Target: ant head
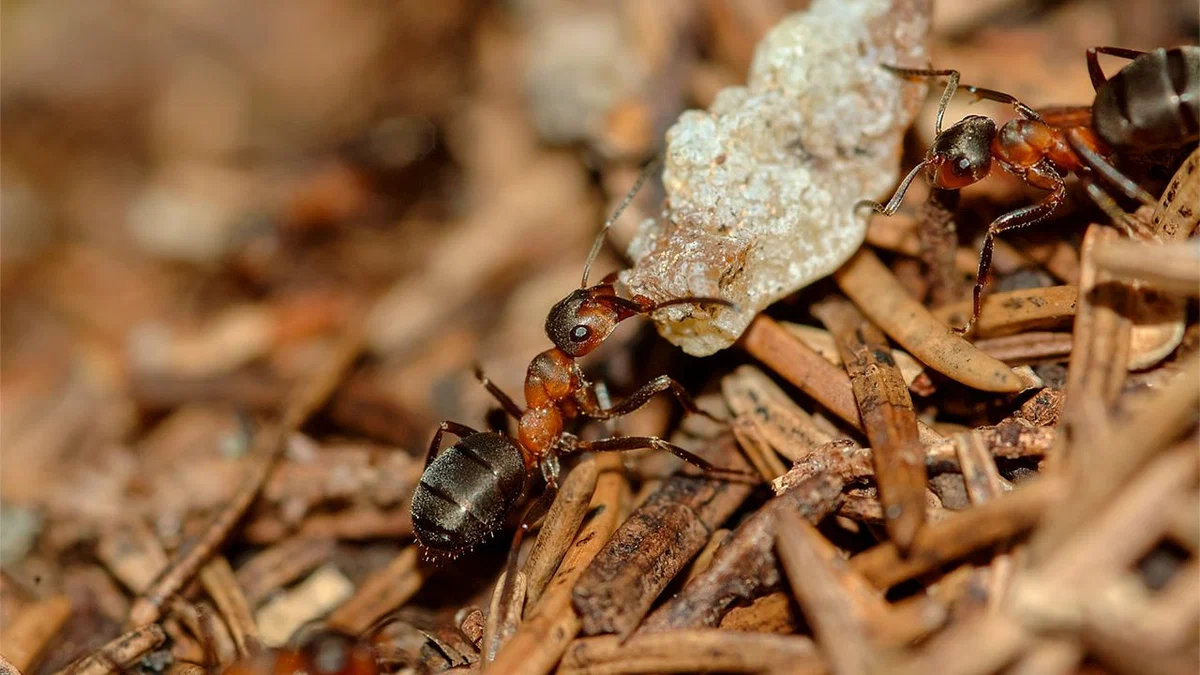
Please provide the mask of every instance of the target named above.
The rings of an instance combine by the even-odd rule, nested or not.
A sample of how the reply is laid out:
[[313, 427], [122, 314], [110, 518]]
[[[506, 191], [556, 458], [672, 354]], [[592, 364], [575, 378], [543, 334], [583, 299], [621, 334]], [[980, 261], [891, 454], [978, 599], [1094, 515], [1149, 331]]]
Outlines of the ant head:
[[555, 305], [548, 314], [545, 326], [546, 333], [557, 348], [574, 358], [588, 354], [601, 344], [611, 333], [619, 322], [637, 312], [606, 301], [616, 297], [596, 293], [597, 287], [576, 290]]
[[983, 116], [971, 115], [946, 129], [936, 138], [927, 155], [925, 162], [927, 178], [935, 188], [955, 190], [968, 186], [986, 177], [990, 171], [992, 158], [991, 143], [996, 135], [996, 125], [991, 119]]

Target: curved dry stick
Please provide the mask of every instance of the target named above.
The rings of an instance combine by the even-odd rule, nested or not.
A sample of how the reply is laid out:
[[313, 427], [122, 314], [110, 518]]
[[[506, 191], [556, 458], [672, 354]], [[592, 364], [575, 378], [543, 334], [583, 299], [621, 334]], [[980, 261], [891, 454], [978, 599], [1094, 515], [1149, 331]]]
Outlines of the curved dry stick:
[[834, 294], [813, 306], [812, 313], [825, 324], [836, 339], [838, 350], [851, 380], [868, 439], [873, 449], [872, 456], [880, 498], [885, 514], [885, 527], [890, 538], [906, 551], [925, 520], [925, 490], [928, 478], [924, 461], [926, 451], [918, 436], [917, 418], [909, 392], [893, 357], [886, 337], [847, 300]]
[[148, 652], [162, 644], [166, 639], [166, 634], [158, 624], [148, 624], [135, 629], [116, 638], [103, 646], [92, 654], [72, 663], [55, 675], [108, 675], [113, 672], [113, 666], [122, 667], [130, 666]]
[[[1078, 287], [1071, 285], [1063, 285], [994, 293], [984, 299], [980, 316], [975, 326], [975, 335], [982, 337], [994, 337], [1058, 325], [1074, 317], [1078, 295]], [[943, 323], [949, 325], [962, 325], [970, 315], [972, 302], [968, 300], [947, 305], [933, 310], [932, 314]]]
[[863, 248], [833, 275], [840, 287], [871, 320], [915, 357], [934, 369], [961, 383], [984, 391], [1013, 393], [1027, 389], [1031, 385], [1003, 363], [987, 355], [954, 333], [907, 293], [901, 284], [872, 252]]
[[1121, 278], [1141, 280], [1165, 291], [1193, 297], [1200, 295], [1200, 242], [1192, 240], [1162, 244], [1141, 243], [1122, 239], [1112, 241], [1098, 242], [1093, 251], [1093, 259], [1096, 265]]
[[522, 570], [526, 580], [525, 600], [523, 613], [528, 613], [537, 603], [555, 571], [559, 566], [585, 517], [597, 485], [598, 473], [595, 457], [588, 457], [575, 466], [567, 475], [558, 494], [546, 515], [535, 542]]
[[544, 675], [554, 668], [583, 624], [572, 606], [572, 591], [579, 577], [607, 542], [619, 524], [621, 495], [626, 489], [625, 480], [620, 470], [621, 460], [616, 454], [596, 458], [600, 471], [590, 505], [591, 517], [578, 533], [530, 617], [523, 622], [496, 655], [487, 672], [494, 674], [509, 674]]
[[224, 542], [256, 498], [280, 455], [288, 438], [324, 404], [357, 357], [362, 346], [362, 320], [355, 320], [343, 339], [336, 345], [330, 358], [294, 388], [286, 401], [280, 421], [275, 425], [263, 428], [256, 434], [250, 455], [246, 458], [250, 465], [242, 482], [223, 510], [217, 513], [203, 534], [192, 546], [181, 548], [151, 586], [133, 604], [130, 610], [130, 621], [134, 626], [154, 623], [161, 617], [163, 604], [185, 586]]

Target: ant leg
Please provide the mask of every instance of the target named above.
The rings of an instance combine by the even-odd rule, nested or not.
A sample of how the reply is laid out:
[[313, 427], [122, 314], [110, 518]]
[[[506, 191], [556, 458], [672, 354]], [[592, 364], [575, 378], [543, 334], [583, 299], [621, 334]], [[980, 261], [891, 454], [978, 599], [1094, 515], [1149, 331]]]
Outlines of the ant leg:
[[1044, 161], [1030, 168], [1025, 177], [1026, 182], [1035, 187], [1052, 190], [1051, 194], [1036, 204], [1016, 210], [1001, 216], [990, 224], [986, 233], [980, 258], [977, 277], [973, 292], [973, 302], [972, 315], [965, 326], [955, 331], [963, 335], [970, 334], [980, 315], [983, 296], [992, 279], [992, 272], [991, 268], [995, 236], [1001, 233], [1032, 225], [1051, 215], [1064, 200], [1066, 196], [1066, 185], [1051, 166]]
[[578, 441], [573, 448], [574, 451], [589, 452], [599, 452], [628, 451], [648, 448], [669, 452], [709, 474], [723, 475], [754, 478], [757, 483], [762, 478], [756, 472], [717, 466], [698, 456], [682, 448], [657, 437], [621, 437], [592, 441]]
[[590, 417], [599, 420], [605, 420], [626, 415], [642, 407], [653, 397], [661, 393], [670, 392], [687, 412], [691, 414], [698, 414], [717, 422], [722, 421], [697, 406], [694, 400], [682, 385], [669, 376], [662, 375], [643, 386], [619, 403], [608, 408], [585, 411]]
[[429, 466], [438, 453], [443, 435], [447, 433], [463, 438], [479, 433], [478, 431], [465, 425], [450, 421], [443, 421], [439, 426], [433, 437], [430, 444], [425, 463], [425, 469]]
[[1024, 118], [1039, 121], [1044, 121], [1040, 115], [1030, 107], [1013, 96], [1009, 94], [995, 90], [969, 85], [964, 85], [963, 88], [973, 94], [979, 99], [990, 100], [1011, 105], [1016, 112]]
[[1098, 55], [1103, 54], [1133, 60], [1147, 52], [1119, 47], [1101, 46], [1088, 48], [1086, 56], [1089, 74], [1094, 89], [1098, 90], [1107, 80], [1099, 64]]
[[1118, 188], [1127, 196], [1148, 206], [1156, 206], [1157, 200], [1150, 194], [1122, 173], [1111, 164], [1096, 150], [1095, 146], [1084, 137], [1078, 129], [1069, 129], [1066, 134], [1067, 140], [1070, 146], [1089, 168], [1111, 185]]
[[948, 77], [948, 82], [940, 100], [935, 122], [935, 134], [941, 134], [944, 113], [959, 84], [960, 78], [960, 72], [952, 69], [939, 70], [927, 69], [912, 69], [902, 68], [885, 64], [881, 64], [886, 69], [899, 76], [909, 78], [917, 78]]
[[475, 364], [474, 369], [474, 374], [479, 381], [495, 399], [499, 402], [506, 412], [515, 419], [519, 420], [523, 413], [520, 407], [504, 392], [487, 378], [479, 364]]
[[868, 199], [861, 200], [856, 203], [854, 209], [856, 212], [859, 207], [866, 205], [871, 206], [873, 210], [887, 216], [892, 216], [898, 209], [911, 183], [920, 171], [926, 166], [926, 162], [921, 162], [911, 170], [901, 182], [896, 191], [886, 205], [876, 201]]

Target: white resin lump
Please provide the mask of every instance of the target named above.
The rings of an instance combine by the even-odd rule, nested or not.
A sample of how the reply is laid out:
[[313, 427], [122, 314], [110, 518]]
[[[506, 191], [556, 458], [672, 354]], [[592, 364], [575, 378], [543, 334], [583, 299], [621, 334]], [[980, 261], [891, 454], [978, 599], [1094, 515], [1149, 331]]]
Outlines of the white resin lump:
[[903, 81], [878, 66], [883, 63], [922, 67], [927, 64], [924, 42], [929, 28], [929, 0], [817, 0], [810, 10], [789, 16], [759, 43], [746, 86], [723, 89], [708, 111], [686, 111], [668, 133], [663, 176], [667, 197], [663, 218], [642, 224], [628, 251], [635, 264], [619, 277], [627, 291], [657, 300], [688, 296], [723, 297], [739, 304], [737, 309], [683, 305], [660, 310], [654, 317], [662, 335], [691, 354], [702, 357], [731, 345], [761, 309], [834, 271], [859, 247], [865, 235], [869, 208], [853, 209], [859, 199], [883, 197], [897, 182], [902, 139], [923, 98], [926, 86]]

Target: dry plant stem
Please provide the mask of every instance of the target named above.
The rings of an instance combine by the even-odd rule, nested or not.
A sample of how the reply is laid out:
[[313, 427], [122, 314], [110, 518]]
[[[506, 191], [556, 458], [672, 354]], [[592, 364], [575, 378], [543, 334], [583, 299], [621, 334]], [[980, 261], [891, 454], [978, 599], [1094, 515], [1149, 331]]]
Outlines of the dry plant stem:
[[837, 507], [844, 483], [834, 474], [817, 475], [774, 498], [741, 524], [716, 554], [709, 569], [685, 586], [678, 594], [649, 616], [642, 626], [642, 631], [662, 631], [695, 628], [716, 627], [730, 607], [747, 602], [778, 585], [782, 580], [774, 553], [774, 545], [780, 519], [788, 514], [816, 523], [822, 520]]
[[485, 669], [494, 660], [495, 656], [512, 635], [520, 622], [521, 609], [524, 605], [525, 599], [526, 583], [524, 574], [518, 571], [510, 591], [507, 606], [502, 606], [503, 596], [507, 573], [502, 573], [496, 582], [485, 624], [483, 643], [482, 665]]
[[163, 630], [158, 624], [148, 624], [128, 632], [104, 645], [93, 653], [59, 671], [56, 675], [108, 675], [114, 672], [112, 668], [128, 668], [148, 652], [162, 644], [167, 639]]
[[735, 416], [735, 426], [741, 420], [748, 419], [752, 420], [759, 437], [767, 442], [775, 451], [793, 461], [800, 459], [817, 447], [831, 440], [831, 436], [817, 426], [811, 415], [798, 406], [792, 399], [763, 372], [752, 366], [744, 365], [722, 379], [721, 386], [725, 401]]
[[1193, 443], [1185, 443], [1156, 459], [1118, 494], [1071, 536], [1060, 543], [1052, 557], [1038, 567], [1040, 577], [1050, 585], [1078, 585], [1097, 577], [1116, 576], [1129, 568], [1166, 534], [1170, 524], [1169, 511], [1164, 507], [1175, 495], [1195, 487], [1200, 469], [1200, 458]]
[[1167, 188], [1163, 193], [1152, 217], [1152, 227], [1159, 238], [1165, 241], [1180, 241], [1192, 235], [1200, 222], [1200, 209], [1195, 208], [1200, 202], [1200, 148], [1196, 148], [1186, 159], [1176, 172]]
[[[1200, 354], [1193, 354], [1180, 366], [1179, 371], [1167, 385], [1138, 399], [1131, 410], [1113, 423], [1111, 435], [1103, 444], [1093, 445], [1085, 458], [1078, 447], [1070, 462], [1086, 475], [1073, 476], [1071, 499], [1040, 528], [1030, 542], [1031, 556], [1036, 560], [1043, 558], [1108, 502], [1117, 491], [1152, 457], [1184, 433], [1192, 423], [1196, 409], [1200, 404]], [[1081, 427], [1090, 422], [1085, 418], [1079, 423]]]
[[809, 523], [791, 514], [783, 514], [776, 537], [777, 552], [791, 588], [815, 636], [818, 646], [835, 673], [850, 675], [870, 672], [877, 658], [866, 631], [867, 616], [880, 612], [881, 600], [871, 604], [863, 604], [862, 594], [847, 588], [847, 576], [862, 584], [861, 579], [848, 567], [835, 548]]
[[703, 548], [688, 567], [684, 580], [685, 586], [710, 569], [714, 558], [717, 552], [729, 538], [731, 531], [723, 528], [715, 531]]
[[578, 639], [570, 645], [557, 672], [564, 675], [606, 675], [619, 673], [730, 672], [758, 673], [783, 668], [796, 672], [818, 672], [821, 661], [813, 642], [806, 637], [786, 636], [707, 629], [640, 634], [624, 642], [617, 636], [604, 636]]
[[1061, 498], [1062, 485], [1052, 479], [1041, 478], [1020, 487], [999, 499], [928, 525], [918, 534], [908, 555], [904, 556], [893, 542], [882, 543], [850, 559], [851, 566], [882, 590], [928, 572], [971, 553], [1007, 540], [1034, 527], [1049, 507]]
[[932, 188], [921, 210], [917, 231], [921, 246], [921, 259], [925, 266], [930, 281], [929, 296], [931, 306], [936, 308], [954, 301], [958, 298], [960, 285], [955, 264], [957, 249], [957, 230], [954, 218], [961, 196], [959, 191]]
[[[980, 337], [995, 337], [1059, 325], [1075, 316], [1079, 288], [1071, 285], [1062, 285], [1004, 292], [991, 294], [984, 298], [980, 315], [973, 334]], [[972, 311], [970, 299], [941, 307], [933, 311], [933, 315], [940, 321], [949, 325], [963, 325]]]
[[754, 419], [740, 415], [735, 417], [731, 425], [732, 432], [743, 451], [765, 481], [770, 481], [786, 473], [787, 469], [772, 450], [766, 443]]
[[1074, 341], [1073, 334], [1065, 332], [1041, 332], [1035, 331], [1002, 337], [981, 339], [975, 342], [975, 346], [992, 357], [1011, 365], [1022, 365], [1035, 364], [1050, 361], [1059, 361], [1070, 355]]
[[49, 644], [71, 615], [71, 603], [65, 595], [55, 595], [24, 607], [16, 618], [2, 629], [4, 655], [20, 670], [27, 670], [34, 666]]
[[329, 625], [356, 636], [372, 625], [375, 621], [402, 605], [418, 591], [432, 570], [420, 563], [420, 545], [411, 544], [404, 549], [385, 567], [369, 576], [358, 588], [353, 596], [331, 614], [328, 621]]
[[[827, 472], [836, 474], [848, 483], [874, 478], [871, 449], [862, 447], [847, 439], [829, 442], [797, 461], [786, 474], [774, 482], [775, 486], [789, 487], [816, 475]], [[976, 430], [992, 457], [1008, 459], [1044, 456], [1055, 443], [1057, 432], [1054, 427], [1032, 426], [1011, 418], [994, 427], [982, 427]], [[956, 445], [952, 439], [946, 439], [928, 446], [925, 458], [926, 465], [930, 471], [959, 470]]]
[[798, 631], [798, 620], [793, 608], [793, 601], [789, 593], [775, 592], [756, 598], [749, 606], [732, 608], [721, 621], [720, 628], [724, 630], [763, 633], [791, 634]]
[[888, 607], [886, 612], [876, 617], [870, 627], [870, 637], [880, 650], [903, 647], [936, 631], [944, 626], [949, 618], [951, 604], [927, 594], [921, 594], [900, 601]]
[[914, 655], [891, 662], [885, 670], [890, 675], [927, 675], [931, 673], [954, 673], [958, 675], [989, 675], [998, 671], [1012, 661], [1014, 657], [1032, 641], [1032, 635], [1014, 620], [1001, 613], [977, 613], [966, 619], [952, 625], [928, 641]]
[[143, 593], [167, 566], [169, 559], [161, 543], [147, 524], [138, 518], [116, 525], [101, 536], [97, 546], [97, 554], [113, 576], [135, 593]]
[[532, 613], [520, 626], [510, 640], [497, 654], [488, 671], [492, 674], [512, 675], [516, 674], [543, 675], [552, 671], [583, 624], [572, 606], [572, 592], [579, 578], [609, 539], [620, 521], [620, 503], [627, 486], [621, 471], [621, 459], [614, 455], [596, 457], [599, 474], [589, 510], [590, 516], [584, 523]]
[[255, 436], [253, 448], [246, 459], [249, 463], [244, 478], [224, 509], [217, 513], [204, 533], [193, 546], [181, 550], [147, 591], [135, 601], [129, 613], [132, 625], [142, 625], [154, 622], [160, 617], [165, 600], [179, 592], [223, 543], [254, 501], [279, 457], [288, 438], [323, 405], [357, 357], [362, 346], [361, 321], [353, 321], [347, 333], [334, 348], [328, 359], [312, 372], [311, 376], [298, 384], [285, 403], [280, 422], [260, 429]]
[[925, 512], [925, 488], [928, 478], [925, 466], [925, 449], [919, 441], [916, 415], [904, 380], [893, 360], [886, 337], [848, 302], [840, 298], [829, 298], [815, 305], [812, 310], [837, 339], [838, 348], [849, 375], [868, 439], [871, 444], [875, 477], [885, 515], [885, 526], [891, 539], [903, 550], [907, 550], [924, 522]]
[[1193, 297], [1200, 294], [1200, 249], [1195, 242], [1186, 241], [1163, 244], [1151, 244], [1121, 240], [1105, 242], [1094, 249], [1094, 263], [1114, 276], [1142, 281], [1165, 291]]
[[240, 655], [247, 656], [259, 649], [261, 640], [249, 605], [225, 556], [215, 556], [200, 572], [200, 580], [205, 590], [212, 599], [226, 623]]
[[1080, 662], [1085, 655], [1082, 645], [1073, 637], [1038, 639], [1024, 655], [1006, 671], [1006, 675], [1069, 675], [1078, 671]]
[[526, 587], [523, 613], [528, 613], [536, 604], [567, 551], [587, 512], [595, 490], [598, 474], [595, 458], [587, 457], [571, 470], [544, 519], [536, 541], [522, 570], [525, 580]]
[[[966, 432], [955, 436], [954, 440], [957, 447], [959, 462], [969, 498], [973, 505], [980, 505], [1000, 497], [1011, 487], [1000, 475], [995, 462], [978, 432]], [[1004, 595], [1012, 576], [1014, 569], [1013, 557], [1005, 552], [994, 557], [989, 568], [987, 601], [990, 608], [995, 609]]]
[[792, 335], [781, 325], [765, 315], [759, 315], [751, 323], [744, 334], [740, 343], [745, 350], [765, 365], [856, 429], [862, 428], [857, 407], [848, 376], [840, 369], [831, 364]]
[[242, 589], [248, 604], [251, 608], [256, 607], [274, 591], [288, 585], [324, 563], [331, 557], [336, 547], [336, 541], [332, 539], [295, 537], [282, 541], [256, 555], [238, 569], [235, 574], [238, 585]]
[[[574, 590], [573, 602], [582, 620], [584, 634], [615, 633], [624, 636], [634, 630], [664, 588], [706, 543], [715, 529], [749, 496], [754, 486], [748, 483], [706, 478], [690, 474], [675, 474], [625, 521], [583, 574]], [[749, 466], [737, 450], [731, 435], [725, 434], [710, 442], [709, 460], [721, 465], [744, 470]]]
[[[748, 328], [741, 343], [744, 349], [783, 378], [799, 388], [844, 421], [861, 431], [862, 425], [850, 380], [842, 369], [832, 364], [794, 335], [791, 330], [764, 315], [759, 315]], [[781, 422], [807, 441], [823, 438], [818, 445], [830, 439], [832, 434], [822, 431], [812, 416], [800, 410], [793, 402], [789, 407], [794, 411], [801, 411], [802, 415], [788, 414]], [[760, 429], [777, 451], [794, 460], [807, 453], [803, 449], [789, 451], [788, 447], [794, 447], [794, 439], [780, 438], [778, 434], [772, 434], [773, 423], [760, 424]], [[760, 374], [751, 382], [746, 383], [743, 388], [756, 388], [762, 391], [779, 392], [783, 400], [789, 398]], [[940, 434], [919, 422], [918, 426], [921, 442], [930, 443], [942, 439]], [[765, 380], [769, 385], [760, 384]]]
[[1110, 405], [1123, 385], [1127, 370], [1130, 331], [1132, 326], [1129, 316], [1132, 310], [1133, 295], [1130, 286], [1112, 281], [1112, 277], [1097, 269], [1091, 254], [1096, 245], [1117, 240], [1120, 235], [1112, 228], [1091, 226], [1085, 236], [1082, 249], [1083, 267], [1080, 283], [1080, 301], [1074, 329], [1075, 344], [1069, 366], [1067, 389], [1070, 393], [1068, 411], [1072, 410], [1070, 403], [1076, 400], [1101, 401], [1105, 406]]
[[[808, 346], [822, 355], [834, 366], [843, 366], [834, 337], [826, 330], [813, 326], [788, 322], [780, 323]], [[911, 388], [913, 383], [924, 371], [924, 366], [905, 352], [898, 350], [892, 350], [892, 354], [907, 383]]]
[[985, 391], [1011, 393], [1026, 389], [1028, 384], [1004, 364], [986, 355], [954, 333], [918, 302], [909, 296], [891, 273], [870, 250], [863, 248], [834, 274], [834, 279], [845, 294], [850, 297], [864, 314], [915, 357], [934, 369], [961, 383]]

